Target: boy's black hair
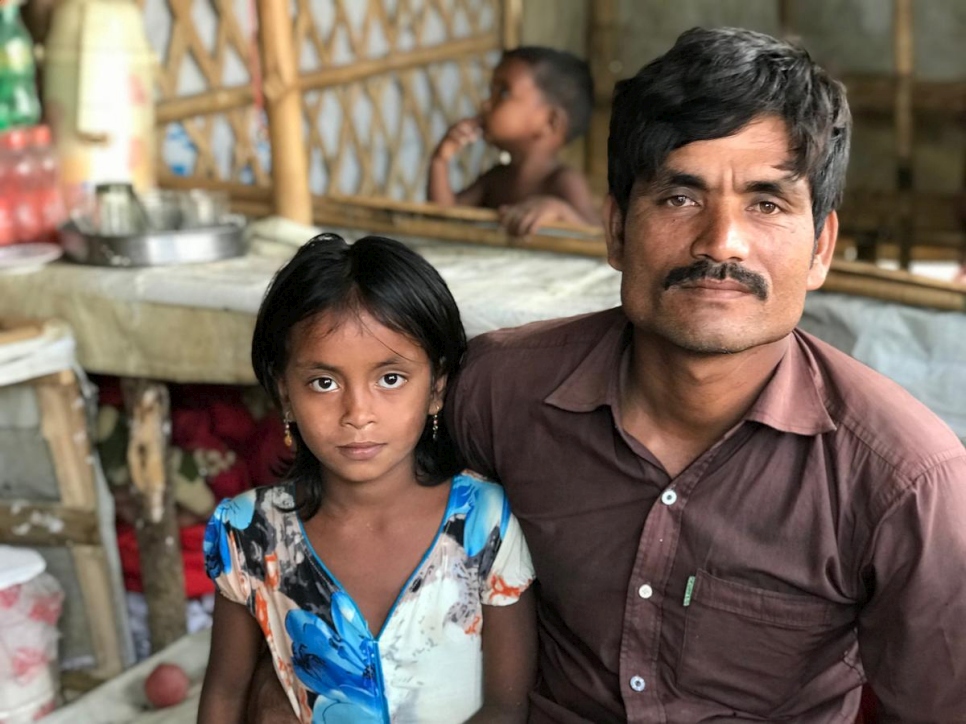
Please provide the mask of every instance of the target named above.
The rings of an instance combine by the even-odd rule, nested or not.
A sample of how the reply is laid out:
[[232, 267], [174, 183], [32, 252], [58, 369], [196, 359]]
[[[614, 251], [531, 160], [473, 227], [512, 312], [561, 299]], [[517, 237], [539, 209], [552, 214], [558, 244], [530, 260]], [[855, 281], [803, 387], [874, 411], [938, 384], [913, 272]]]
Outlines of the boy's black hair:
[[754, 119], [777, 115], [788, 127], [793, 172], [809, 182], [816, 238], [820, 232], [829, 213], [841, 203], [849, 154], [851, 122], [844, 86], [815, 64], [804, 49], [758, 32], [731, 28], [707, 29], [695, 28], [683, 33], [669, 51], [643, 67], [634, 77], [616, 83], [608, 144], [608, 189], [625, 216], [635, 181], [652, 181], [672, 151], [695, 141], [716, 139], [735, 134]]
[[[257, 314], [252, 344], [252, 365], [259, 383], [281, 408], [278, 383], [287, 365], [292, 330], [299, 322], [326, 312], [338, 314], [366, 311], [385, 326], [414, 340], [425, 350], [432, 366], [433, 382], [445, 375], [450, 382], [455, 378], [466, 348], [466, 337], [457, 306], [444, 280], [427, 260], [398, 241], [369, 235], [350, 245], [339, 235], [327, 233], [312, 238], [275, 274]], [[438, 439], [434, 441], [429, 416], [415, 451], [417, 480], [424, 485], [438, 485], [463, 469], [462, 459], [444, 424], [438, 426]], [[286, 472], [299, 494], [297, 509], [304, 520], [312, 516], [322, 503], [323, 482], [319, 462], [305, 444], [294, 422], [291, 427], [295, 445], [295, 455]]]
[[587, 62], [568, 52], [541, 46], [521, 46], [504, 52], [500, 61], [511, 59], [520, 60], [529, 66], [536, 85], [543, 94], [548, 103], [563, 110], [567, 121], [566, 143], [585, 134], [589, 126], [594, 100], [594, 85], [590, 68]]

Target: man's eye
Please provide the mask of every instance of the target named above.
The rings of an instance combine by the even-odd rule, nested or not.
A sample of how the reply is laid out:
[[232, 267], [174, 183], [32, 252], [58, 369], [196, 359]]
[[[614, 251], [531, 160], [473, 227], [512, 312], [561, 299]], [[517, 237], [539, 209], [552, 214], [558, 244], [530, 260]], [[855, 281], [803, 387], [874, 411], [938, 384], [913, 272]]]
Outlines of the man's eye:
[[676, 195], [665, 198], [665, 204], [674, 207], [683, 207], [688, 205], [693, 202], [690, 198], [684, 195]]
[[762, 201], [757, 204], [760, 211], [765, 214], [769, 215], [777, 213], [781, 208], [775, 203], [770, 201]]
[[380, 382], [381, 386], [391, 389], [394, 389], [402, 386], [407, 379], [398, 373], [388, 373], [381, 378]]
[[327, 392], [338, 388], [336, 383], [332, 378], [324, 377], [323, 377], [312, 380], [309, 384], [310, 388], [315, 391], [322, 392]]

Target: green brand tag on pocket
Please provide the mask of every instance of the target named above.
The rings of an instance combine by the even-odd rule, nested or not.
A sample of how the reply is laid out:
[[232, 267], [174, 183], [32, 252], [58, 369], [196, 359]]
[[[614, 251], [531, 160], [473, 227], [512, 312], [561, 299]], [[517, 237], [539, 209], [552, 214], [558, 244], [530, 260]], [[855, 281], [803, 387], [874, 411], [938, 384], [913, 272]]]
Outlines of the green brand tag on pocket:
[[695, 576], [690, 576], [688, 579], [687, 585], [683, 602], [683, 606], [686, 607], [690, 605], [693, 589], [695, 582]]

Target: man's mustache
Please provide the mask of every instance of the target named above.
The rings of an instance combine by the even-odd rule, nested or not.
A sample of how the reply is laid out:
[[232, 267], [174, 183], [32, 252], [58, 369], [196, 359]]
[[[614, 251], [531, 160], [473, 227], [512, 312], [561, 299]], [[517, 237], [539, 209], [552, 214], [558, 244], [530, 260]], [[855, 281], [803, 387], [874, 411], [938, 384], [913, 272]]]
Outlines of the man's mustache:
[[717, 263], [707, 260], [700, 260], [688, 266], [672, 269], [667, 275], [663, 284], [665, 290], [673, 286], [688, 282], [694, 282], [704, 279], [723, 281], [727, 279], [733, 280], [747, 287], [759, 300], [764, 301], [768, 298], [768, 284], [762, 276], [745, 268], [735, 262]]

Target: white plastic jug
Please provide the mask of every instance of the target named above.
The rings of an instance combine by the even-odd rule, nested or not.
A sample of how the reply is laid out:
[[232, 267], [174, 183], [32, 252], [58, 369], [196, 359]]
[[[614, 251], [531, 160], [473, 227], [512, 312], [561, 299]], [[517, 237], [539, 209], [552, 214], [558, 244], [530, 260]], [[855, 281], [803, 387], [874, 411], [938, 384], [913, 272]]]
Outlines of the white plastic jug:
[[62, 183], [69, 204], [75, 204], [98, 183], [131, 183], [140, 194], [156, 187], [156, 154], [154, 100], [154, 76], [157, 62], [146, 35], [142, 14], [135, 0], [63, 0], [54, 11], [44, 53], [43, 101], [52, 127]]
[[57, 627], [64, 595], [60, 584], [45, 571], [46, 563], [36, 550], [0, 545], [0, 720], [6, 724], [25, 724], [36, 721], [56, 707], [58, 685], [57, 640], [59, 635]]

